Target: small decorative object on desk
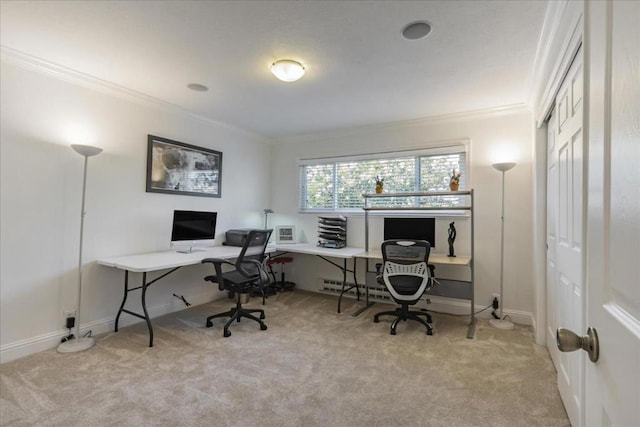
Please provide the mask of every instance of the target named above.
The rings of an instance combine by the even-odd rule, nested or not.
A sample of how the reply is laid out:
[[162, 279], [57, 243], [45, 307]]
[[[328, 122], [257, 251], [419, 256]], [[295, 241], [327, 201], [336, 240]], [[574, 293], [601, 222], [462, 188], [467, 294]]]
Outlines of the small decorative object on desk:
[[449, 252], [448, 256], [451, 257], [455, 257], [454, 250], [454, 244], [453, 246], [457, 233], [454, 225], [455, 223], [456, 222], [451, 222], [449, 226], [448, 235]]
[[347, 231], [347, 218], [343, 216], [339, 216], [337, 217], [319, 217], [318, 224], [318, 246], [328, 248], [333, 248], [337, 249], [346, 247]]
[[380, 175], [376, 175], [375, 180], [376, 184], [375, 189], [376, 194], [380, 194], [383, 192], [384, 182], [384, 178], [379, 176]]
[[458, 191], [459, 187], [459, 183], [461, 175], [461, 173], [455, 171], [457, 170], [453, 169], [450, 179], [450, 190], [453, 191]]

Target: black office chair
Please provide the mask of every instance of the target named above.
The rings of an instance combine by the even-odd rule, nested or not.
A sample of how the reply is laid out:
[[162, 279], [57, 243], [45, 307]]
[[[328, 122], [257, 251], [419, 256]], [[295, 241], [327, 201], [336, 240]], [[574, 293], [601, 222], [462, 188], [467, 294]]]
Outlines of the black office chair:
[[[226, 312], [215, 314], [206, 318], [206, 327], [213, 327], [212, 319], [223, 317], [230, 317], [224, 326], [224, 337], [230, 336], [229, 326], [235, 321], [240, 322], [241, 318], [246, 318], [259, 322], [261, 330], [266, 330], [267, 326], [263, 321], [265, 314], [263, 309], [246, 309], [242, 307], [241, 298], [243, 294], [248, 294], [257, 289], [262, 289], [264, 302], [264, 291], [270, 283], [270, 278], [264, 264], [265, 252], [272, 230], [251, 230], [247, 236], [246, 241], [235, 263], [223, 259], [213, 258], [202, 259], [202, 263], [213, 263], [216, 275], [205, 277], [205, 280], [218, 283], [219, 290], [227, 291], [235, 297], [237, 305]], [[234, 270], [223, 272], [222, 267], [225, 263], [234, 266]], [[260, 313], [259, 318], [251, 313]]]
[[415, 305], [426, 291], [430, 289], [433, 282], [433, 266], [428, 265], [428, 260], [430, 252], [430, 243], [423, 240], [404, 240], [387, 240], [382, 243], [382, 251], [383, 259], [382, 272], [379, 276], [396, 303], [401, 304], [396, 310], [379, 312], [374, 315], [374, 322], [378, 323], [380, 316], [390, 315], [396, 317], [390, 328], [390, 335], [396, 335], [396, 327], [400, 320], [412, 320], [420, 322], [427, 328], [427, 335], [433, 335], [432, 317], [427, 311], [409, 311], [409, 305]]

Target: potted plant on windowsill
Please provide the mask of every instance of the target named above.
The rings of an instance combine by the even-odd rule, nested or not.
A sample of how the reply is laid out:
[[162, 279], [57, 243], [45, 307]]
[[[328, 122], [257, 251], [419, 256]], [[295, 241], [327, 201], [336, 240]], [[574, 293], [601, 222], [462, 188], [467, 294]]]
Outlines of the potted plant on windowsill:
[[449, 186], [451, 191], [458, 191], [459, 187], [459, 183], [461, 175], [461, 173], [456, 171], [454, 168], [450, 177], [450, 182]]
[[375, 190], [376, 194], [380, 194], [383, 192], [384, 182], [384, 178], [383, 178], [378, 175], [376, 175], [375, 180], [376, 184], [375, 186]]

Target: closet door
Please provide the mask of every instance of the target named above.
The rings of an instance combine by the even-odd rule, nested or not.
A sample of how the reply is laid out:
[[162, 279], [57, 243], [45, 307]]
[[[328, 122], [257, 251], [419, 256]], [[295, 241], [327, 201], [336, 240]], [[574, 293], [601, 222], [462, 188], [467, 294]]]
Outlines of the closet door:
[[556, 367], [559, 363], [559, 351], [556, 345], [556, 330], [558, 327], [557, 316], [558, 292], [557, 281], [557, 256], [556, 252], [557, 238], [558, 198], [557, 193], [558, 183], [556, 138], [558, 130], [556, 109], [553, 111], [547, 123], [547, 215], [546, 236], [547, 248], [546, 271], [547, 302], [546, 309], [546, 318], [547, 322], [546, 341], [547, 347], [553, 362]]
[[558, 326], [577, 331], [585, 330], [584, 308], [586, 299], [584, 285], [584, 226], [583, 221], [585, 209], [583, 195], [585, 182], [583, 165], [584, 155], [583, 132], [583, 57], [581, 48], [576, 55], [556, 97], [554, 121], [549, 127], [556, 127], [553, 137], [549, 140], [548, 161], [548, 201], [547, 262], [548, 276], [547, 289], [553, 311], [550, 315], [549, 335], [553, 334], [553, 341], [549, 348], [558, 373], [558, 387], [572, 425], [582, 425], [584, 385], [585, 352], [560, 353], [555, 348], [555, 331]]

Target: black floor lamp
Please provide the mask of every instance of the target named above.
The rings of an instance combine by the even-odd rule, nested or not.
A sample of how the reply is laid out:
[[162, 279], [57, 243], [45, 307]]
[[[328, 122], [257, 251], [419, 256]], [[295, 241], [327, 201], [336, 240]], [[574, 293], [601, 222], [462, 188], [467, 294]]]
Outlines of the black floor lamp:
[[77, 352], [85, 350], [92, 347], [95, 343], [94, 339], [90, 337], [84, 338], [80, 338], [80, 319], [82, 280], [82, 276], [83, 234], [83, 230], [85, 211], [85, 198], [88, 158], [97, 155], [103, 151], [101, 148], [85, 145], [79, 145], [75, 144], [70, 147], [79, 154], [84, 156], [84, 167], [82, 193], [79, 252], [78, 273], [77, 300], [75, 322], [75, 337], [60, 344], [57, 348], [58, 352], [64, 353]]

